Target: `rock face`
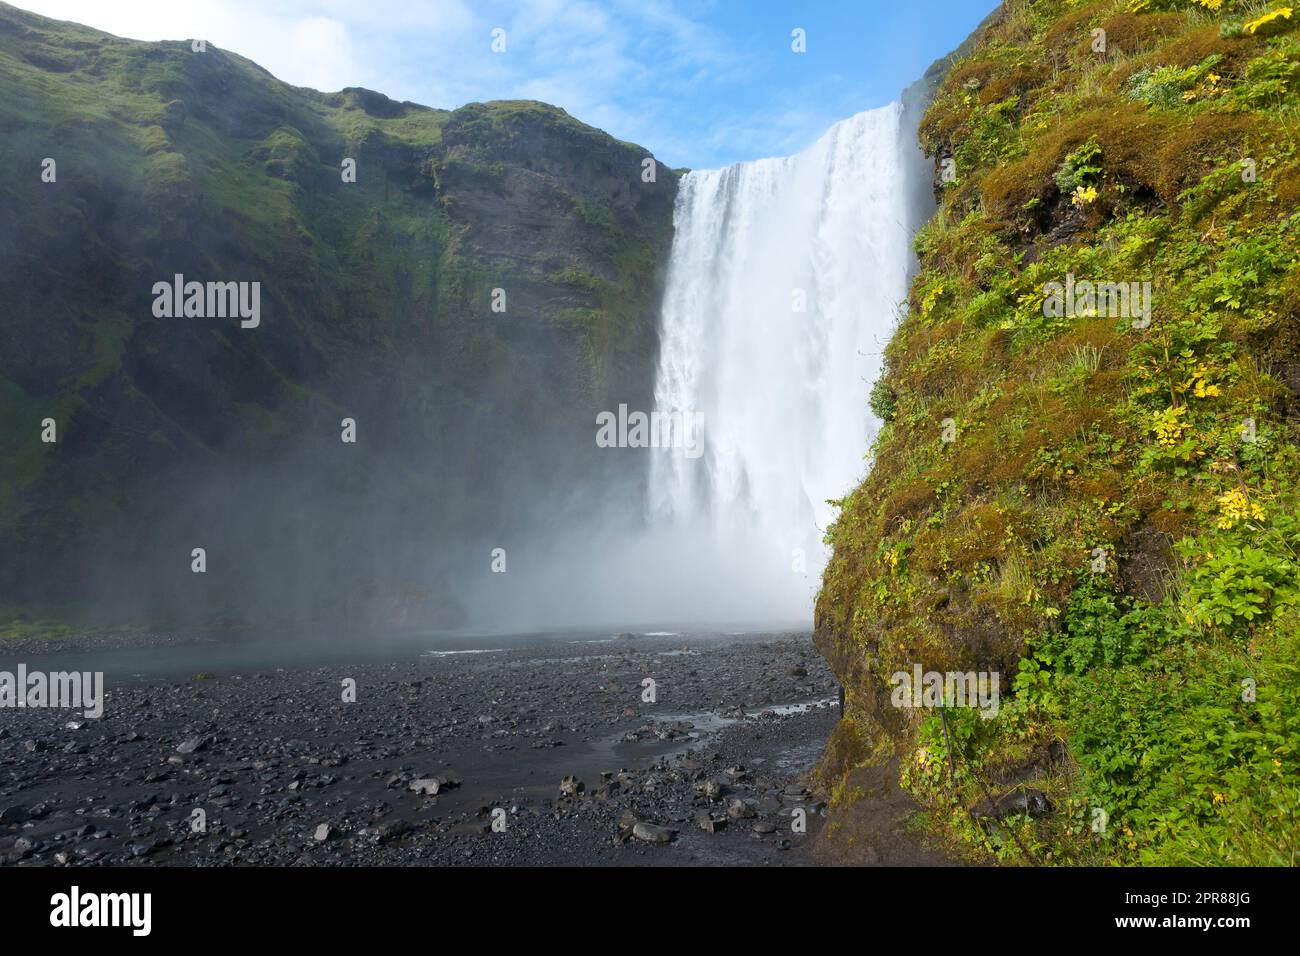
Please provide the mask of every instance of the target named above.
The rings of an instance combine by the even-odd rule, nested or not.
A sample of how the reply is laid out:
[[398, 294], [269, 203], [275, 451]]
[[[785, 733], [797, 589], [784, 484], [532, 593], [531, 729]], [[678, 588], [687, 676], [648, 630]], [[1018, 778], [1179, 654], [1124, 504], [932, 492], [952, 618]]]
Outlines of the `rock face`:
[[[196, 606], [253, 615], [314, 616], [398, 625], [456, 618], [448, 593], [420, 583], [473, 562], [533, 513], [555, 507], [578, 482], [636, 494], [643, 471], [631, 456], [600, 456], [594, 444], [595, 414], [623, 403], [648, 410], [652, 395], [660, 273], [668, 258], [677, 175], [656, 163], [652, 184], [642, 178], [647, 153], [538, 102], [474, 103], [448, 113], [356, 88], [328, 94], [287, 86], [241, 57], [213, 47], [128, 41], [0, 5], [0, 123], [14, 171], [0, 182], [0, 281], [6, 346], [0, 358], [0, 546], [10, 558], [0, 570], [0, 603], [109, 606], [110, 593], [131, 593], [151, 610], [180, 613]], [[154, 285], [191, 281], [259, 283], [259, 324], [245, 329], [236, 317], [156, 318]], [[430, 540], [465, 544], [430, 569]], [[206, 575], [191, 574], [190, 554], [200, 546], [213, 562]], [[310, 586], [287, 581], [283, 569], [307, 563]], [[344, 418], [355, 421], [355, 443], [343, 441]], [[55, 442], [41, 441], [46, 418], [53, 420]]]

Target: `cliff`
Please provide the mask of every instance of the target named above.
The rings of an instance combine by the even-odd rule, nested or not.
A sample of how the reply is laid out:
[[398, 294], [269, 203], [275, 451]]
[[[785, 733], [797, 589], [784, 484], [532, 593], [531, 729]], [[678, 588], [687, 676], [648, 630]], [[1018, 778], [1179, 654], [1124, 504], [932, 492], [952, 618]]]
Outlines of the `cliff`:
[[[677, 175], [656, 162], [654, 183], [641, 175], [649, 153], [534, 101], [471, 104], [449, 113], [356, 88], [328, 94], [289, 86], [243, 58], [208, 45], [130, 41], [0, 5], [0, 280], [5, 346], [0, 355], [0, 601], [12, 620], [87, 609], [97, 618], [211, 619], [231, 613], [326, 621], [371, 601], [430, 624], [460, 619], [450, 595], [457, 576], [487, 566], [489, 551], [536, 513], [562, 511], [580, 483], [634, 496], [643, 478], [624, 461], [595, 457], [594, 416], [623, 402], [646, 409], [652, 398], [659, 274], [667, 258]], [[259, 284], [260, 318], [156, 317], [154, 286], [179, 274], [185, 281]], [[208, 573], [191, 574], [191, 550], [208, 551]], [[356, 422], [356, 443], [343, 442], [344, 418]]]
[[[886, 423], [873, 449], [870, 476], [844, 500], [828, 539], [834, 550], [816, 606], [816, 642], [847, 686], [847, 709], [819, 769], [842, 808], [856, 798], [844, 782], [853, 768], [894, 766], [937, 838], [970, 860], [1027, 863], [1295, 863], [1300, 805], [1300, 496], [1300, 296], [1297, 132], [1300, 44], [1290, 6], [1213, 0], [1009, 0], [944, 78], [920, 128], [923, 145], [935, 159], [940, 210], [915, 240], [921, 264], [871, 405]], [[944, 709], [895, 692], [917, 669], [947, 682]], [[949, 673], [998, 682], [999, 695], [983, 708], [958, 700]]]

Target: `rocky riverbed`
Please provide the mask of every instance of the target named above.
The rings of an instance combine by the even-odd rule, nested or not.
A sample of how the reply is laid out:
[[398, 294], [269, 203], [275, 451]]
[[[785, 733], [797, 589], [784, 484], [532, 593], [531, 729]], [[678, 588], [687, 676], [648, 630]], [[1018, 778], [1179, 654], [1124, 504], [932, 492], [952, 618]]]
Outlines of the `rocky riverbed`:
[[[837, 718], [836, 684], [805, 633], [567, 636], [491, 641], [452, 650], [404, 647], [389, 654], [339, 652], [258, 669], [245, 663], [186, 676], [108, 675], [102, 718], [56, 709], [0, 709], [0, 863], [12, 865], [749, 865], [811, 863], [808, 847], [824, 823], [825, 797], [808, 791], [806, 777]], [[29, 668], [87, 669], [84, 651], [28, 662]]]

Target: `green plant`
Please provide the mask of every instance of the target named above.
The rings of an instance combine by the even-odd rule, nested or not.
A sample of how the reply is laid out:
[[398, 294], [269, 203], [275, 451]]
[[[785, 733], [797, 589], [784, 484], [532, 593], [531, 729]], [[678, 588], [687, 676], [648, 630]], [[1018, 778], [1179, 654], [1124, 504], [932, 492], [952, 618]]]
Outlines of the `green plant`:
[[1080, 188], [1092, 187], [1099, 183], [1104, 169], [1101, 164], [1102, 148], [1094, 138], [1090, 140], [1070, 153], [1057, 173], [1055, 179], [1056, 186], [1063, 194], [1072, 195]]
[[873, 414], [884, 423], [892, 422], [896, 413], [897, 403], [894, 394], [882, 375], [873, 383], [869, 397], [869, 406]]
[[1162, 108], [1173, 108], [1181, 105], [1189, 99], [1190, 90], [1209, 76], [1222, 60], [1221, 55], [1215, 54], [1188, 68], [1181, 68], [1169, 66], [1145, 67], [1132, 75], [1128, 80], [1125, 87], [1126, 95], [1131, 99]]
[[1237, 631], [1259, 622], [1271, 619], [1295, 604], [1300, 594], [1300, 567], [1293, 558], [1268, 548], [1249, 545], [1226, 545], [1193, 570], [1187, 581], [1186, 594], [1190, 614], [1195, 621]]
[[1282, 105], [1295, 91], [1300, 81], [1300, 50], [1295, 42], [1290, 42], [1253, 60], [1247, 65], [1243, 81], [1233, 92], [1234, 99], [1245, 106], [1258, 108]]

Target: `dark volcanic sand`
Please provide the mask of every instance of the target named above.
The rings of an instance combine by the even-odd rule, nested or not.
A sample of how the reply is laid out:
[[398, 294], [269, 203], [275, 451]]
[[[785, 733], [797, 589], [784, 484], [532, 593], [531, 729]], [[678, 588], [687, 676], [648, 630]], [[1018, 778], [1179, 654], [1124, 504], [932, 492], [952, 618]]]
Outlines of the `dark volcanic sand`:
[[[24, 660], [30, 669], [107, 669], [105, 715], [96, 721], [62, 709], [0, 711], [0, 864], [333, 865], [663, 865], [794, 864], [811, 862], [807, 847], [822, 825], [822, 797], [803, 792], [804, 779], [837, 719], [836, 684], [806, 634], [718, 635], [478, 641], [493, 652], [430, 655], [406, 649], [348, 664], [345, 653], [259, 670], [239, 664], [186, 678], [122, 677], [85, 652]], [[632, 831], [636, 820], [677, 830], [668, 844], [647, 843]], [[460, 781], [432, 796], [411, 792], [411, 781], [431, 777]], [[583, 783], [579, 796], [561, 795], [561, 779], [573, 775]], [[791, 831], [795, 807], [807, 808], [807, 835]], [[642, 702], [642, 680], [656, 680], [657, 703]], [[701, 812], [725, 822], [710, 834], [695, 821]], [[494, 807], [505, 809], [505, 832], [489, 830]], [[357, 702], [342, 702], [344, 678], [356, 680]], [[206, 813], [206, 832], [193, 832], [194, 809]], [[315, 839], [321, 823], [331, 828], [327, 839]]]

